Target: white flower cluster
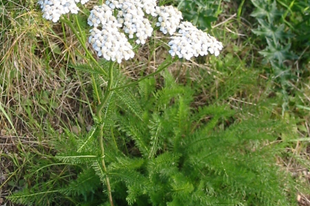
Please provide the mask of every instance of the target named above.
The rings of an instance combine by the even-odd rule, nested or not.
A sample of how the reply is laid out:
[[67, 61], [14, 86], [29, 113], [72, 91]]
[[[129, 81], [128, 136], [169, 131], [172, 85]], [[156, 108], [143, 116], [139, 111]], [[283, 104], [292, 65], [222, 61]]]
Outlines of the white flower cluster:
[[[206, 33], [198, 29], [189, 22], [182, 22], [182, 13], [176, 8], [172, 6], [157, 6], [156, 0], [106, 0], [105, 4], [93, 8], [88, 19], [88, 24], [94, 28], [90, 32], [89, 42], [97, 53], [99, 57], [101, 56], [107, 60], [117, 61], [119, 64], [123, 59], [127, 60], [134, 57], [134, 53], [132, 47], [129, 43], [127, 38], [131, 39], [135, 38], [137, 44], [145, 44], [147, 38], [152, 35], [153, 29], [149, 21], [144, 15], [147, 14], [157, 18], [156, 26], [160, 27], [160, 31], [171, 36], [171, 40], [168, 44], [170, 47], [169, 53], [173, 56], [177, 56], [188, 60], [194, 56], [196, 57], [211, 54], [218, 56], [223, 47], [222, 43], [218, 41], [213, 37]], [[44, 18], [57, 22], [62, 14], [71, 13], [78, 13], [79, 9], [75, 3], [84, 4], [90, 0], [39, 0], [38, 2], [42, 9]], [[124, 33], [119, 32], [122, 29]]]
[[[130, 0], [125, 1], [121, 0], [118, 1], [112, 0], [110, 1], [106, 1], [106, 4], [94, 7], [88, 19], [88, 24], [95, 28], [91, 30], [91, 34], [89, 41], [97, 52], [98, 56], [103, 56], [105, 59], [120, 62], [124, 59], [127, 60], [133, 57], [134, 53], [131, 46], [125, 36], [125, 35], [119, 32], [119, 28], [123, 29], [130, 39], [136, 37], [136, 44], [145, 44], [147, 38], [151, 36], [153, 29], [148, 19], [144, 18], [144, 14], [143, 9], [147, 13], [154, 15], [156, 10], [156, 1]], [[112, 15], [117, 9], [117, 19]], [[117, 39], [116, 43], [113, 38]]]
[[189, 22], [183, 22], [178, 26], [179, 32], [173, 36], [171, 41], [167, 44], [171, 47], [169, 53], [173, 56], [177, 55], [180, 58], [184, 58], [188, 60], [193, 56], [198, 57], [199, 55], [203, 56], [209, 53], [218, 56], [220, 51], [223, 47], [222, 43], [218, 41], [213, 37], [206, 33], [198, 29]]
[[145, 44], [147, 38], [151, 36], [152, 34], [153, 29], [148, 20], [148, 19], [144, 18], [144, 13], [142, 9], [129, 2], [125, 2], [122, 7], [117, 16], [118, 18], [118, 22], [123, 24], [123, 28], [124, 32], [128, 34], [129, 38], [134, 38], [134, 33], [137, 38], [136, 43], [139, 44]]
[[172, 6], [159, 6], [161, 7], [157, 7], [156, 11], [158, 15], [159, 15], [157, 24], [156, 25], [160, 27], [160, 31], [161, 31], [165, 34], [170, 33], [168, 34], [173, 35], [179, 25], [182, 18], [182, 13], [176, 8]]
[[148, 14], [152, 15], [154, 17], [158, 15], [156, 11], [157, 5], [156, 0], [140, 0], [141, 5], [143, 10]]
[[136, 44], [145, 44], [147, 38], [151, 36], [153, 29], [148, 19], [144, 18], [144, 14], [143, 9], [147, 13], [152, 15], [156, 15], [156, 1], [152, 0], [151, 1], [139, 0], [112, 0], [110, 1], [106, 1], [106, 5], [107, 5], [112, 9], [117, 9], [118, 11], [117, 18], [119, 23], [123, 24], [123, 29], [125, 33], [127, 33], [130, 39], [134, 38], [134, 34], [137, 37]]
[[96, 52], [97, 52], [98, 56], [102, 56], [107, 60], [118, 61], [116, 62], [121, 63], [122, 59], [127, 60], [134, 57], [134, 52], [132, 51], [132, 47], [129, 43], [125, 35], [118, 30], [122, 25], [118, 23], [116, 19], [113, 15], [113, 11], [110, 7], [106, 5], [100, 6], [95, 6], [90, 15], [88, 19], [88, 24], [95, 27], [90, 30], [91, 34], [89, 38], [89, 41]]
[[156, 0], [107, 0], [106, 3], [111, 9], [116, 9], [114, 8], [121, 9], [122, 9], [124, 4], [127, 3], [133, 4], [137, 7], [143, 10], [144, 10], [145, 13], [150, 14], [153, 16], [157, 16], [156, 10], [157, 4], [156, 5]]
[[85, 3], [89, 1], [90, 0], [39, 0], [38, 3], [40, 6], [43, 12], [43, 17], [48, 20], [52, 20], [53, 22], [57, 22], [59, 19], [61, 15], [66, 14], [70, 12], [76, 14], [78, 13], [79, 9], [76, 4], [77, 3], [85, 4]]
[[109, 7], [107, 5], [103, 4], [102, 6], [94, 6], [90, 13], [89, 17], [88, 18], [88, 24], [91, 26], [96, 27], [100, 26], [101, 27], [121, 27], [122, 25], [118, 23], [117, 19], [113, 16], [113, 10]]

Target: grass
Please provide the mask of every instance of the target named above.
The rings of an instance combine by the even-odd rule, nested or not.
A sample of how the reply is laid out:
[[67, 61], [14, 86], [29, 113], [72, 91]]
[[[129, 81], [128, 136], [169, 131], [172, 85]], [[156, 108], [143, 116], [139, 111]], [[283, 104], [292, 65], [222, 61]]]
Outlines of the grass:
[[[0, 3], [0, 49], [0, 84], [0, 204], [15, 205], [5, 198], [24, 187], [32, 186], [37, 182], [28, 178], [29, 167], [37, 167], [49, 175], [49, 184], [61, 184], [75, 178], [76, 174], [67, 166], [63, 167], [52, 158], [58, 149], [54, 144], [61, 138], [69, 138], [65, 134], [79, 135], [87, 133], [93, 124], [92, 113], [94, 109], [96, 100], [93, 95], [91, 85], [93, 81], [91, 74], [72, 69], [71, 64], [86, 63], [85, 52], [78, 42], [75, 34], [64, 24], [54, 24], [42, 19], [40, 10], [34, 1], [8, 0]], [[219, 57], [201, 57], [187, 62], [181, 61], [173, 64], [168, 69], [175, 77], [177, 82], [181, 84], [190, 84], [196, 91], [195, 101], [193, 104], [197, 107], [211, 103], [222, 105], [226, 104], [232, 109], [248, 113], [247, 108], [272, 102], [261, 107], [261, 116], [252, 116], [258, 119], [269, 114], [274, 118], [294, 125], [290, 133], [279, 134], [279, 138], [290, 140], [286, 152], [276, 162], [283, 171], [291, 173], [296, 179], [296, 205], [310, 205], [309, 189], [310, 190], [308, 169], [310, 168], [309, 154], [310, 122], [310, 80], [307, 72], [301, 73], [296, 81], [290, 81], [293, 89], [290, 93], [288, 109], [283, 116], [282, 107], [282, 97], [277, 84], [268, 74], [270, 66], [262, 64], [262, 58], [258, 53], [261, 49], [260, 43], [261, 39], [250, 32], [254, 27], [249, 15], [250, 4], [244, 1], [240, 4], [223, 1], [221, 6], [224, 12], [218, 17], [218, 21], [213, 24], [212, 34], [223, 43], [224, 49]], [[149, 42], [149, 46], [139, 48], [138, 54], [134, 60], [122, 64], [120, 68], [130, 79], [137, 79], [152, 72], [163, 60], [164, 56], [161, 35], [153, 42]], [[302, 65], [304, 71], [309, 71], [309, 62]], [[104, 86], [105, 82], [101, 79], [96, 79], [100, 86]], [[246, 121], [245, 116], [240, 115], [237, 121]], [[297, 60], [294, 69], [300, 69]], [[161, 82], [159, 77], [158, 81], [159, 87]], [[237, 16], [233, 11], [238, 11]], [[42, 165], [42, 160], [47, 161]]]

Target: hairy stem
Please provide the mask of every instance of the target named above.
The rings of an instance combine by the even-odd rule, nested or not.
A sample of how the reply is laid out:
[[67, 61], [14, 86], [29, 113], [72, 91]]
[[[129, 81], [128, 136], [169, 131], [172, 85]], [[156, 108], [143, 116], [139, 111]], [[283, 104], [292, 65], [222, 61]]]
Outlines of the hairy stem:
[[110, 181], [107, 173], [107, 169], [105, 163], [105, 159], [104, 161], [105, 156], [103, 139], [103, 130], [104, 124], [102, 123], [100, 127], [100, 131], [99, 134], [100, 132], [99, 139], [100, 145], [102, 157], [101, 158], [101, 163], [104, 171], [106, 175], [106, 181], [108, 193], [110, 205], [113, 206], [114, 206], [113, 201], [112, 193], [111, 190]]
[[107, 170], [104, 158], [105, 156], [105, 152], [103, 140], [103, 136], [104, 124], [102, 116], [103, 112], [102, 111], [108, 100], [112, 92], [111, 89], [113, 82], [113, 72], [114, 62], [111, 61], [110, 63], [109, 70], [109, 78], [107, 91], [105, 94], [103, 99], [98, 107], [97, 113], [100, 124], [99, 133], [99, 139], [101, 151], [102, 158], [101, 156], [101, 162], [104, 172], [106, 175], [106, 181], [108, 193], [110, 204], [112, 206], [114, 206], [113, 201], [111, 189], [110, 182], [107, 172]]
[[85, 59], [89, 60], [90, 59], [103, 73], [105, 76], [109, 76], [107, 92], [105, 94], [102, 100], [102, 102], [97, 87], [97, 86], [94, 78], [92, 74], [92, 81], [95, 92], [98, 99], [99, 104], [100, 103], [98, 107], [97, 114], [100, 123], [99, 132], [99, 141], [101, 152], [101, 164], [105, 174], [106, 174], [106, 183], [108, 192], [109, 200], [111, 206], [114, 206], [111, 188], [110, 181], [107, 173], [107, 169], [104, 158], [105, 156], [105, 151], [104, 147], [103, 136], [104, 124], [102, 116], [102, 110], [106, 104], [112, 92], [111, 87], [112, 87], [113, 79], [113, 70], [114, 62], [110, 62], [109, 70], [109, 74], [107, 74], [95, 59], [87, 48], [83, 37], [82, 36], [83, 33], [78, 21], [77, 17], [76, 16], [75, 20], [79, 33], [76, 30], [74, 26], [69, 19], [64, 19], [64, 22], [68, 24], [78, 39], [86, 53], [88, 58]]
[[114, 62], [111, 61], [110, 63], [109, 70], [109, 79], [107, 87], [107, 91], [102, 101], [101, 102], [101, 103], [98, 108], [98, 112], [97, 113], [101, 115], [102, 114], [102, 110], [104, 107], [107, 101], [110, 96], [111, 92], [115, 89], [112, 89], [113, 78], [113, 74]]

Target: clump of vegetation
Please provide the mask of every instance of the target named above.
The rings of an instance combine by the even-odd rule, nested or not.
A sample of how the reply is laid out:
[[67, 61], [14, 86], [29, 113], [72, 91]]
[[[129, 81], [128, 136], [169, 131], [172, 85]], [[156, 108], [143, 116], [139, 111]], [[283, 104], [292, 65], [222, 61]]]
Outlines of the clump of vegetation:
[[[101, 133], [100, 122], [96, 123], [90, 131], [81, 136], [66, 132], [56, 145], [58, 153], [53, 159], [56, 163], [48, 165], [41, 171], [36, 167], [31, 170], [29, 178], [32, 179], [41, 173], [40, 183], [12, 195], [10, 199], [23, 204], [33, 203], [37, 205], [45, 205], [51, 202], [68, 202], [65, 204], [109, 204], [108, 192], [102, 195], [102, 191], [107, 191], [107, 187], [111, 187], [112, 197], [115, 205], [178, 205], [255, 204], [271, 205], [275, 204], [288, 205], [287, 191], [291, 189], [287, 184], [289, 180], [285, 173], [281, 173], [273, 163], [281, 150], [282, 143], [274, 145], [267, 142], [273, 141], [276, 135], [273, 130], [283, 128], [279, 122], [273, 120], [262, 122], [256, 118], [240, 120], [234, 111], [224, 106], [217, 106], [213, 105], [194, 108], [190, 106], [193, 102], [194, 91], [187, 85], [183, 86], [177, 83], [167, 70], [163, 75], [164, 79], [162, 88], [156, 90], [156, 79], [145, 80], [139, 84], [139, 89], [135, 92], [130, 89], [118, 92], [111, 96], [109, 103], [104, 109], [104, 140], [105, 150], [104, 154], [106, 169], [102, 168], [102, 154], [97, 140]], [[68, 175], [68, 171], [58, 176], [63, 181], [57, 181], [55, 185], [48, 181], [42, 181], [46, 178], [45, 171], [55, 166], [63, 164], [77, 171], [76, 176]], [[64, 182], [65, 177], [72, 180]], [[43, 187], [46, 192], [42, 195]]]

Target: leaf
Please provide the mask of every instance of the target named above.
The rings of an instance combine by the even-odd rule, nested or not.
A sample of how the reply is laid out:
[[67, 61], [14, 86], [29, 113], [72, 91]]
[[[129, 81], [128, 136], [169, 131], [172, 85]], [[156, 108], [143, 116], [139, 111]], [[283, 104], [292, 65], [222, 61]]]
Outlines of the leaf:
[[160, 147], [159, 148], [160, 136], [160, 132], [162, 129], [162, 124], [158, 115], [159, 114], [154, 113], [151, 120], [150, 119], [150, 123], [148, 126], [150, 130], [151, 138], [151, 143], [150, 141], [151, 146], [148, 157], [150, 159], [154, 157], [156, 155], [157, 151]]
[[293, 59], [297, 58], [295, 57], [297, 56], [290, 52], [290, 48], [291, 46], [290, 44], [284, 45], [278, 44], [280, 43], [275, 42], [268, 38], [265, 40], [267, 40], [268, 46], [263, 50], [259, 52], [259, 53], [263, 55], [268, 62], [271, 62], [275, 60], [279, 65], [283, 65], [285, 60]]
[[125, 170], [125, 171], [129, 170], [133, 170], [138, 169], [144, 164], [145, 160], [141, 158], [135, 158], [121, 157], [117, 157], [116, 160], [116, 162], [113, 162], [109, 165], [108, 170], [110, 172], [118, 170]]
[[69, 64], [69, 67], [73, 68], [79, 71], [81, 71], [87, 73], [100, 75], [105, 76], [105, 73], [103, 69], [101, 70], [95, 67], [93, 67], [87, 64], [81, 64], [75, 65]]
[[263, 18], [268, 16], [268, 14], [269, 16], [268, 11], [266, 7], [266, 4], [261, 1], [253, 0], [252, 1], [252, 2], [256, 8], [255, 9], [251, 14], [251, 16], [255, 17], [256, 18]]
[[128, 109], [141, 120], [143, 120], [142, 115], [143, 117], [143, 111], [140, 105], [137, 101], [135, 97], [133, 95], [130, 90], [126, 91], [127, 90], [116, 90], [115, 92], [120, 101], [124, 104], [125, 104]]
[[199, 29], [203, 30], [207, 29], [205, 28], [211, 29], [211, 23], [217, 20], [217, 18], [213, 16], [206, 16], [202, 13], [201, 12], [198, 16], [198, 21], [197, 19], [198, 27]]
[[258, 19], [267, 17], [269, 23], [272, 24], [277, 17], [281, 17], [282, 13], [277, 9], [276, 1], [274, 1], [271, 5], [268, 1], [264, 0], [252, 0], [252, 2], [256, 8], [250, 15]]
[[190, 21], [201, 30], [205, 30], [206, 28], [211, 29], [211, 24], [212, 22], [217, 20], [216, 16], [217, 14], [217, 10], [218, 4], [214, 1], [201, 0], [193, 1], [188, 1], [184, 0], [186, 1], [180, 1], [178, 5], [178, 9], [183, 12], [182, 13], [185, 20]]
[[89, 154], [73, 154], [71, 155], [56, 155], [55, 158], [66, 163], [74, 164], [78, 164], [87, 162], [91, 162], [97, 160], [98, 158], [98, 156], [97, 155]]
[[262, 19], [258, 19], [258, 23], [259, 22], [261, 26], [258, 27], [258, 29], [254, 29], [251, 31], [257, 35], [262, 36], [266, 38], [271, 38], [276, 40], [277, 41], [283, 41], [287, 39], [287, 38], [292, 36], [285, 32], [285, 26], [284, 24], [278, 25], [274, 26], [276, 25], [271, 24], [266, 21]]
[[194, 186], [188, 181], [187, 182], [187, 178], [185, 177], [180, 173], [173, 175], [171, 179], [172, 179], [171, 185], [175, 193], [184, 193], [188, 195], [194, 190]]
[[93, 127], [90, 132], [88, 136], [86, 142], [85, 140], [81, 146], [79, 146], [79, 147], [77, 151], [77, 152], [81, 152], [82, 150], [87, 144], [93, 136], [97, 128], [97, 126], [95, 127]]

